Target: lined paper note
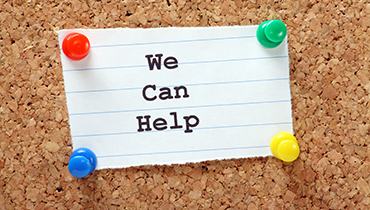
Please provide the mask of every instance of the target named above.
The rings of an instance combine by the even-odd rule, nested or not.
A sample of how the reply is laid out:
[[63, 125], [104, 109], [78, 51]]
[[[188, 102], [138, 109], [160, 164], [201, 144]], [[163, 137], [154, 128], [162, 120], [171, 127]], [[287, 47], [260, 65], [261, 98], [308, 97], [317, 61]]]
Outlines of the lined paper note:
[[278, 48], [270, 49], [262, 47], [255, 37], [257, 26], [239, 26], [235, 27], [131, 29], [115, 29], [63, 30], [58, 33], [60, 46], [65, 36], [72, 32], [78, 32], [87, 36], [91, 44], [90, 54], [81, 61], [71, 61], [62, 53], [62, 63], [73, 146], [74, 150], [81, 147], [86, 147], [94, 151], [98, 159], [97, 169], [125, 167], [152, 164], [171, 164], [220, 159], [240, 158], [272, 155], [269, 147], [270, 141], [275, 134], [283, 131], [293, 133], [290, 89], [289, 80], [289, 59], [286, 39]]

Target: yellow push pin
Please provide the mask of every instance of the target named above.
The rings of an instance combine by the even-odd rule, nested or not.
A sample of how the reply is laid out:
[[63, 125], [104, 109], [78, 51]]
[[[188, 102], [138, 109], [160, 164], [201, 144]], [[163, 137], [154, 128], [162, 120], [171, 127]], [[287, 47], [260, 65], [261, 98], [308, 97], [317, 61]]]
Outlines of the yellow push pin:
[[300, 151], [297, 140], [296, 139], [293, 135], [287, 132], [280, 132], [273, 137], [270, 144], [270, 148], [274, 156], [279, 159], [284, 161], [285, 162], [291, 162], [297, 159], [299, 155]]

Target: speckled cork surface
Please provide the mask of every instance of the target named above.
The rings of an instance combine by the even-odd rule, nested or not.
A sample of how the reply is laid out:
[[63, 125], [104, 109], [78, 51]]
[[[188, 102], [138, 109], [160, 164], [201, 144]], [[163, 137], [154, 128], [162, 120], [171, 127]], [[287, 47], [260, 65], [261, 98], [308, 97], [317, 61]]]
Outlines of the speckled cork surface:
[[[293, 0], [279, 1], [252, 0], [220, 1], [183, 0], [101, 1], [89, 0], [77, 1], [2, 0], [0, 4], [0, 203], [0, 209], [194, 209], [370, 209], [370, 120], [370, 97], [369, 64], [370, 50], [370, 3], [366, 1]], [[272, 157], [213, 161], [182, 165], [133, 167], [124, 169], [99, 170], [83, 179], [73, 178], [66, 167], [72, 151], [59, 47], [55, 30], [76, 28], [153, 27], [168, 27], [244, 25], [256, 25], [273, 18], [281, 20], [287, 24], [290, 59], [290, 67], [294, 128], [301, 150], [300, 158], [292, 163], [284, 163]]]

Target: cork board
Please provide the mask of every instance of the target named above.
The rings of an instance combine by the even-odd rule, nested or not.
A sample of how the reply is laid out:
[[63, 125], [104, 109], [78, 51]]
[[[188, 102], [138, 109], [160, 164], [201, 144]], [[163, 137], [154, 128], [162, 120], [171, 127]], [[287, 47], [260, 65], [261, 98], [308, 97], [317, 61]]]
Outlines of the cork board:
[[[124, 0], [76, 0], [71, 3], [59, 0], [44, 1], [6, 0], [0, 2], [0, 198], [0, 209], [344, 209], [368, 209], [370, 204], [370, 147], [369, 143], [370, 91], [369, 69], [370, 21], [370, 4], [365, 1], [293, 0], [280, 1], [250, 0], [223, 1], [147, 0], [142, 1]], [[300, 158], [292, 163], [284, 163], [273, 157], [211, 161], [189, 164], [166, 166], [147, 166], [116, 169], [99, 170], [85, 178], [77, 179], [69, 174], [67, 166], [72, 149], [59, 49], [56, 30], [73, 28], [162, 27], [256, 25], [273, 18], [282, 20], [287, 24], [290, 59], [290, 67], [294, 128], [301, 150]]]

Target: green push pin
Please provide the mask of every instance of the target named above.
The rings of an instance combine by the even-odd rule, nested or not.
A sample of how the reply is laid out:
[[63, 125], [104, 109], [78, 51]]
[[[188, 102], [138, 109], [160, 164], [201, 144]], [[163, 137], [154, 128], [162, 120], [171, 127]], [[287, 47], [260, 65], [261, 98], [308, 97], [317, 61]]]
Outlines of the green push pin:
[[278, 20], [274, 19], [276, 20], [269, 20], [264, 22], [260, 24], [257, 30], [257, 38], [261, 45], [267, 48], [274, 48], [280, 45], [281, 43], [285, 38], [287, 33], [287, 29], [285, 25], [282, 21]]

